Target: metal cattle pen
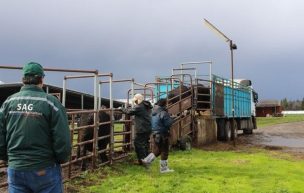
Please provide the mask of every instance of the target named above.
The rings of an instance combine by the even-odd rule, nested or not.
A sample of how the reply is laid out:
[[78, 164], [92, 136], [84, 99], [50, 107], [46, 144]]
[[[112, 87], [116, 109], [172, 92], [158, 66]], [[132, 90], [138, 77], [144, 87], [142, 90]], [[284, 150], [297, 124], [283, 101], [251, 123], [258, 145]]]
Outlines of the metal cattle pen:
[[[181, 141], [182, 141], [189, 136], [193, 136], [194, 133], [192, 127], [193, 123], [192, 108], [193, 94], [192, 83], [192, 79], [191, 75], [187, 74], [180, 74], [176, 75], [173, 75], [169, 77], [161, 78], [160, 77], [156, 78], [156, 82], [152, 83], [147, 83], [146, 86], [150, 86], [154, 87], [155, 91], [155, 99], [158, 100], [162, 98], [167, 98], [167, 109], [169, 113], [173, 116], [175, 121], [171, 127], [170, 132], [170, 145], [179, 145]], [[186, 78], [190, 78], [187, 82], [182, 80], [188, 79]]]
[[[119, 160], [127, 156], [128, 156], [128, 152], [131, 150], [132, 140], [132, 131], [131, 127], [132, 123], [131, 117], [126, 116], [122, 116], [122, 112], [117, 109], [114, 109], [113, 112], [117, 115], [121, 115], [122, 118], [119, 120], [113, 120], [112, 122], [111, 139], [111, 151], [112, 155], [111, 159], [111, 163], [114, 161]], [[112, 92], [113, 88], [112, 89], [113, 84], [131, 82], [130, 88], [131, 86], [132, 93], [134, 96], [134, 79], [124, 79], [116, 80], [110, 79], [110, 81], [99, 81], [99, 89], [101, 92], [102, 85], [109, 84], [110, 86], [110, 94], [112, 98], [113, 96], [111, 92]]]
[[[118, 114], [122, 114], [122, 119], [113, 121], [114, 126], [112, 142], [113, 150], [113, 154], [115, 155], [113, 158], [114, 161], [126, 157], [128, 152], [132, 149], [132, 144], [134, 137], [134, 127], [132, 123], [132, 117], [128, 115], [123, 115], [121, 111], [115, 109], [115, 113]], [[144, 90], [145, 96], [146, 94], [146, 88], [136, 88], [136, 86], [143, 87], [145, 86], [143, 85], [135, 82], [134, 79], [121, 79], [119, 80], [112, 80], [113, 85], [114, 84], [121, 83], [131, 83], [130, 88], [126, 93], [127, 93], [127, 98], [126, 107], [129, 107], [129, 97], [133, 98], [134, 96], [134, 91], [137, 90]], [[101, 89], [101, 85], [110, 83], [109, 81], [99, 81], [100, 87]], [[134, 106], [133, 101], [131, 104], [132, 108]], [[153, 94], [153, 90], [151, 95], [152, 96]]]
[[[81, 73], [98, 74], [98, 71], [96, 70], [87, 70], [73, 69], [55, 68], [44, 68], [44, 71], [57, 72], [64, 72]], [[23, 68], [23, 67], [11, 65], [7, 66], [8, 65], [0, 65], [0, 69], [15, 70], [22, 70]], [[6, 165], [0, 165], [1, 173], [5, 173], [5, 175], [3, 175], [3, 176], [6, 181], [7, 176], [6, 175]], [[3, 188], [7, 187], [7, 182], [0, 182], [0, 189]], [[4, 180], [2, 179], [0, 178], [0, 180]]]
[[[97, 166], [109, 163], [121, 158], [114, 150], [119, 146], [114, 146], [115, 138], [114, 140], [114, 135], [119, 133], [114, 133], [114, 124], [122, 122], [127, 125], [131, 125], [131, 120], [123, 120], [115, 121], [113, 118], [114, 113], [120, 113], [113, 107], [112, 86], [113, 73], [103, 74], [98, 74], [97, 70], [64, 69], [56, 68], [44, 68], [44, 71], [78, 73], [85, 73], [85, 75], [77, 75], [65, 76], [64, 78], [62, 96], [62, 102], [64, 106], [66, 102], [66, 89], [67, 85], [66, 81], [69, 79], [80, 78], [85, 78], [94, 77], [94, 109], [83, 109], [83, 104], [81, 109], [68, 109], [67, 112], [69, 118], [72, 146], [73, 150], [71, 154], [69, 162], [62, 164], [64, 177], [64, 181], [70, 179], [79, 175], [80, 171], [79, 163], [87, 159], [91, 159], [91, 167], [93, 170]], [[100, 93], [98, 77], [109, 77], [109, 85], [110, 103], [109, 108], [104, 109], [100, 109], [101, 99]], [[126, 136], [129, 135], [129, 139], [126, 143], [127, 136], [122, 142], [121, 147], [124, 147], [124, 153], [122, 157], [125, 157], [130, 149], [132, 140], [131, 135], [131, 130], [129, 131], [122, 131], [118, 134]], [[94, 129], [93, 139], [86, 141], [80, 141], [78, 137], [78, 133], [90, 128]], [[98, 126], [110, 124], [112, 129], [110, 135], [100, 136], [97, 135]], [[92, 144], [93, 151], [87, 155], [81, 157], [77, 155], [78, 149], [82, 146], [89, 145]], [[0, 189], [7, 187], [6, 178], [6, 165], [0, 165], [1, 178], [0, 179]], [[96, 164], [96, 157], [103, 152], [109, 152], [109, 161], [101, 164]], [[98, 142], [106, 138], [111, 138], [110, 146], [105, 149], [96, 149]], [[110, 114], [110, 120], [105, 122], [100, 122], [97, 115], [102, 112]], [[0, 66], [0, 69], [8, 69], [21, 70], [23, 67], [13, 66]], [[94, 120], [93, 124], [87, 124], [86, 117], [90, 116], [94, 116]], [[134, 85], [130, 87], [133, 90]], [[133, 78], [131, 82], [134, 82]], [[132, 91], [133, 95], [134, 91]]]
[[[71, 128], [71, 132], [72, 150], [70, 158], [70, 161], [62, 165], [64, 169], [67, 166], [68, 179], [72, 178], [78, 175], [80, 173], [74, 171], [82, 170], [86, 170], [86, 162], [89, 158], [91, 161], [91, 169], [96, 168], [97, 164], [97, 159], [100, 154], [105, 152], [109, 152], [109, 161], [101, 164], [103, 165], [112, 161], [112, 147], [110, 142], [110, 148], [100, 149], [97, 148], [100, 140], [110, 138], [111, 142], [112, 135], [99, 136], [99, 127], [108, 124], [113, 131], [112, 119], [113, 115], [113, 104], [111, 86], [110, 89], [110, 108], [101, 110], [100, 107], [101, 106], [100, 99], [100, 92], [97, 85], [98, 83], [98, 77], [109, 77], [111, 83], [113, 77], [112, 73], [102, 74], [95, 73], [94, 75], [72, 75], [64, 77], [63, 86], [63, 105], [65, 105], [66, 97], [66, 90], [67, 80], [69, 79], [90, 78], [94, 78], [94, 107], [93, 111], [89, 110], [73, 111], [72, 109], [68, 109], [68, 114], [70, 122]], [[104, 123], [99, 120], [99, 114], [102, 112], [108, 112], [110, 119]], [[90, 117], [93, 117], [93, 122], [91, 123], [88, 122]], [[91, 149], [91, 153], [87, 154], [87, 149]], [[84, 140], [85, 136], [89, 136], [89, 139]], [[78, 118], [80, 120], [75, 120]]]

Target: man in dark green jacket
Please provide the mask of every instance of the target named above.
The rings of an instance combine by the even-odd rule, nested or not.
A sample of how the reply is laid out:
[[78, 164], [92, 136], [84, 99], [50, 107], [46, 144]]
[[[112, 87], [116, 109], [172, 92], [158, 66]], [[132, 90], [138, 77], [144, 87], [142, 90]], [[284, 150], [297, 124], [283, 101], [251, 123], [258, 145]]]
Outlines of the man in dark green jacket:
[[0, 159], [8, 162], [8, 181], [10, 193], [51, 192], [58, 193], [63, 192], [62, 185], [61, 169], [60, 164], [66, 162], [70, 156], [71, 148], [70, 134], [67, 117], [65, 110], [56, 97], [45, 93], [42, 89], [44, 77], [44, 72], [42, 66], [37, 63], [32, 62], [27, 64], [23, 67], [23, 80], [24, 85], [19, 92], [7, 98], [0, 110]]

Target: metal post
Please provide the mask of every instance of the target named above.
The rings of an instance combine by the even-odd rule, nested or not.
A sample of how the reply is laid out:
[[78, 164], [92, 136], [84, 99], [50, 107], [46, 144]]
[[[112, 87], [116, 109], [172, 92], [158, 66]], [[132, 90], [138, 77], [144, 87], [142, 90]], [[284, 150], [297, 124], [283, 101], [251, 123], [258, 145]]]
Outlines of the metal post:
[[81, 98], [81, 108], [83, 111], [84, 107], [84, 95], [82, 93]]
[[66, 86], [67, 82], [66, 84], [66, 79], [64, 76], [63, 85], [63, 89], [62, 93], [63, 91], [62, 98], [62, 104], [65, 108], [66, 106]]
[[98, 98], [98, 91], [97, 87], [98, 81], [98, 70], [94, 75], [94, 128], [93, 149], [93, 153], [92, 164], [93, 168], [96, 168], [96, 161], [98, 154], [97, 141], [98, 143], [98, 128], [99, 118]]
[[233, 44], [232, 40], [230, 40], [230, 44], [231, 58], [231, 79], [232, 83], [231, 87], [232, 91], [232, 129], [233, 143], [235, 147], [236, 145], [236, 139], [235, 134], [236, 136], [235, 129], [235, 123], [234, 125], [235, 118], [235, 114], [234, 97], [234, 71], [233, 54]]
[[94, 110], [97, 110], [98, 108], [98, 91], [97, 87], [98, 83], [98, 74], [97, 72], [94, 76]]
[[212, 79], [212, 61], [210, 61], [209, 66], [209, 75], [210, 85], [210, 89], [211, 87], [212, 83], [211, 85]]
[[[131, 90], [132, 88], [131, 93], [132, 99], [134, 98], [134, 86], [135, 82], [134, 77], [131, 82]], [[134, 107], [134, 104], [133, 99], [132, 102], [131, 106]]]
[[101, 89], [102, 83], [99, 82], [98, 88], [99, 98], [98, 96], [99, 104], [99, 108], [101, 105], [101, 95], [102, 97], [101, 93]]
[[113, 74], [111, 74], [109, 82], [109, 88], [110, 86], [109, 91], [110, 104], [110, 108], [113, 109], [113, 103], [112, 88], [113, 78]]
[[112, 89], [113, 81], [113, 75], [111, 72], [109, 82], [109, 90], [110, 106], [110, 116], [111, 124], [110, 141], [110, 161], [112, 165], [114, 153], [114, 143], [115, 145], [114, 130], [115, 128], [113, 122], [114, 118], [113, 103]]
[[[184, 77], [182, 76], [183, 72], [183, 70], [181, 70], [181, 81], [184, 82]], [[183, 69], [183, 65], [185, 64], [181, 64], [181, 69]]]

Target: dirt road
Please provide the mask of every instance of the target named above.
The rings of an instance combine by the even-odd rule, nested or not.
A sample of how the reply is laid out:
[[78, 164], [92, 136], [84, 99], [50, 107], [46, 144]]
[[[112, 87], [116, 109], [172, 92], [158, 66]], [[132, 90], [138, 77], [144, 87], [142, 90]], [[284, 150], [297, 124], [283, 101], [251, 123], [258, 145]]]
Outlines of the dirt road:
[[291, 154], [300, 159], [304, 159], [304, 122], [296, 122], [294, 123], [289, 123], [281, 124], [260, 128], [254, 130], [252, 135], [244, 135], [242, 131], [239, 131], [235, 147], [233, 142], [218, 142], [214, 144], [205, 145], [200, 148], [207, 150], [214, 151], [224, 151], [228, 150], [245, 151], [249, 151], [248, 147], [254, 147], [263, 148], [269, 150], [273, 150]]
[[275, 147], [279, 148], [280, 147], [284, 149], [287, 149], [291, 151], [296, 151], [303, 152], [304, 154], [304, 122], [297, 122], [293, 123], [288, 123], [275, 125], [257, 129], [258, 130], [254, 130], [254, 134], [248, 138], [248, 136], [245, 136], [249, 139], [249, 143], [259, 145], [264, 145], [266, 146], [275, 148]]

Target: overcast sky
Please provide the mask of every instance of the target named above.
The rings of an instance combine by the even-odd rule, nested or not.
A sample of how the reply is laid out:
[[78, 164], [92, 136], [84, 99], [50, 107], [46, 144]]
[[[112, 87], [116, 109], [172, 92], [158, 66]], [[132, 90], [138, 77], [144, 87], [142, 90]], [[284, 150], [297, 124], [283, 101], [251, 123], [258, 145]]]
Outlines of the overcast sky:
[[[170, 75], [171, 69], [177, 67], [184, 62], [210, 60], [214, 62], [213, 73], [230, 79], [230, 54], [228, 45], [204, 25], [203, 19], [206, 18], [223, 32], [237, 44], [238, 48], [234, 53], [235, 65], [235, 78], [252, 79], [254, 88], [259, 94], [260, 99], [302, 99], [304, 95], [303, 63], [304, 59], [304, 14], [303, 10], [304, 0], [256, 0], [252, 1], [236, 0], [131, 0], [37, 0], [0, 0], [0, 65], [16, 65], [20, 66], [29, 61], [35, 61], [41, 63], [44, 67], [63, 68], [96, 69], [102, 72], [114, 72], [114, 78], [134, 78], [139, 82], [152, 82], [157, 75]], [[21, 71], [4, 70], [0, 69], [0, 80], [7, 82], [15, 82], [20, 80]], [[73, 80], [70, 85], [74, 89], [91, 92], [92, 86], [90, 81]], [[47, 73], [47, 83], [61, 85], [63, 74]], [[201, 74], [207, 74], [207, 68], [201, 67]]]

